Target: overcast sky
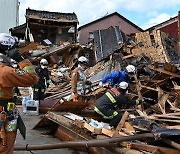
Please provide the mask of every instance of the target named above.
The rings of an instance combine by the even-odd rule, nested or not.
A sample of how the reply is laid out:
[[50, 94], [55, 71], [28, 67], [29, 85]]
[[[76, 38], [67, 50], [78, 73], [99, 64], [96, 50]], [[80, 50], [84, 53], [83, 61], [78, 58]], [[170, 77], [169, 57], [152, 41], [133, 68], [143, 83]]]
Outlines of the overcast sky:
[[20, 2], [20, 24], [23, 24], [25, 21], [25, 12], [28, 7], [31, 9], [48, 11], [57, 12], [67, 13], [71, 13], [75, 12], [78, 18], [79, 24], [79, 26], [81, 26], [88, 23], [100, 18], [108, 14], [112, 13], [117, 12], [144, 30], [152, 26], [167, 20], [173, 17], [178, 15], [178, 11], [180, 11], [180, 0], [125, 0], [19, 0]]

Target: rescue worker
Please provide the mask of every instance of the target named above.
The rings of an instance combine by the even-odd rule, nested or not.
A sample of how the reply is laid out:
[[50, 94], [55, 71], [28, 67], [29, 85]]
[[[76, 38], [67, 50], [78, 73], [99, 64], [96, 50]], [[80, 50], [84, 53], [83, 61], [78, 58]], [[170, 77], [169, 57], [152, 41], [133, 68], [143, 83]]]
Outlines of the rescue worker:
[[48, 62], [47, 60], [43, 58], [42, 60], [41, 58], [40, 65], [35, 68], [35, 70], [39, 78], [38, 83], [34, 85], [33, 85], [32, 89], [33, 87], [33, 100], [38, 100], [40, 104], [40, 100], [44, 100], [44, 97], [46, 96], [44, 96], [46, 88], [50, 87], [49, 86], [50, 80], [49, 73], [47, 68]]
[[99, 114], [105, 119], [109, 119], [109, 126], [115, 128], [116, 128], [121, 118], [121, 114], [119, 113], [118, 112], [116, 108], [118, 105], [119, 107], [122, 105], [127, 104], [132, 106], [141, 104], [142, 102], [142, 100], [131, 100], [126, 96], [125, 95], [127, 91], [128, 87], [128, 83], [123, 81], [123, 82], [120, 83], [118, 88], [112, 88], [107, 90], [107, 92], [96, 101], [94, 110]]
[[[16, 104], [19, 96], [21, 96], [21, 94], [18, 87], [14, 87], [16, 88], [13, 88], [13, 100], [15, 103]], [[15, 60], [11, 59], [11, 64], [10, 64], [13, 68], [18, 69], [19, 69], [19, 68], [18, 64]], [[17, 47], [17, 40], [19, 40], [15, 37], [14, 37], [16, 41], [16, 44], [15, 44]]]
[[85, 91], [85, 87], [86, 83], [88, 83], [86, 74], [84, 72], [87, 67], [88, 61], [88, 59], [86, 57], [82, 56], [78, 58], [78, 67], [76, 68], [72, 71], [71, 80], [71, 89], [72, 93], [73, 101], [84, 101]]
[[100, 87], [102, 87], [104, 83], [106, 83], [109, 79], [109, 84], [110, 88], [115, 86], [116, 84], [119, 85], [120, 83], [120, 82], [124, 81], [128, 83], [130, 83], [131, 79], [131, 78], [135, 73], [136, 70], [134, 66], [132, 65], [128, 65], [125, 69], [124, 71], [116, 71], [109, 74], [108, 74], [102, 78], [99, 84]]
[[[15, 47], [15, 41], [13, 37], [11, 35], [3, 33], [0, 33], [0, 102], [1, 112], [0, 110], [1, 126], [0, 153], [1, 154], [11, 154], [13, 153], [15, 138], [16, 140], [16, 133], [18, 117], [17, 109], [13, 101], [13, 88], [19, 86], [23, 87], [27, 87], [31, 86], [36, 83], [37, 83], [38, 79], [38, 77], [32, 64], [29, 60], [23, 58]], [[10, 58], [11, 58], [18, 62], [19, 68], [19, 69], [12, 68], [10, 65]], [[14, 124], [12, 126], [12, 122], [13, 120]]]

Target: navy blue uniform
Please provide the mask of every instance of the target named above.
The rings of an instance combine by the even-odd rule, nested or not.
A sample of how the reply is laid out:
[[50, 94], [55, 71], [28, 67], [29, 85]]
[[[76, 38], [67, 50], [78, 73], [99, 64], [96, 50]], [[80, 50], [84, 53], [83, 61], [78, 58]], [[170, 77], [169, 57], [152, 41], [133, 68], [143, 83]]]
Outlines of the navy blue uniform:
[[44, 96], [45, 90], [49, 85], [49, 78], [50, 80], [49, 75], [49, 73], [47, 68], [41, 68], [41, 66], [37, 66], [35, 69], [36, 72], [39, 78], [39, 79], [37, 84], [33, 86], [33, 99], [36, 100], [44, 100]]
[[113, 72], [105, 76], [101, 79], [101, 82], [104, 83], [109, 80], [109, 85], [113, 87], [115, 84], [119, 84], [120, 82], [124, 81], [128, 83], [130, 83], [130, 77], [124, 72], [126, 71], [115, 71], [117, 72]]
[[138, 100], [132, 100], [127, 97], [123, 91], [121, 92], [120, 92], [115, 88], [111, 88], [101, 97], [97, 100], [95, 104], [95, 109], [93, 109], [105, 119], [111, 119], [109, 125], [110, 123], [110, 126], [116, 127], [118, 124], [121, 118], [121, 115], [116, 111], [116, 107], [119, 106], [126, 104], [130, 105], [131, 106], [140, 104]]

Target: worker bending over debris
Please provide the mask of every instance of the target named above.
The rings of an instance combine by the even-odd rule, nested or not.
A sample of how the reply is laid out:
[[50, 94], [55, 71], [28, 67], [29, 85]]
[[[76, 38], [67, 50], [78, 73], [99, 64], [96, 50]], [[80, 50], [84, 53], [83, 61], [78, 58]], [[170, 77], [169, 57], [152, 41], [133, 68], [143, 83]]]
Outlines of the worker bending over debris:
[[130, 83], [131, 79], [131, 77], [135, 74], [136, 70], [134, 66], [132, 65], [128, 65], [125, 69], [124, 71], [116, 71], [109, 74], [108, 74], [102, 78], [99, 84], [100, 87], [102, 87], [104, 83], [107, 83], [105, 82], [109, 81], [109, 87], [111, 88], [117, 85], [117, 87], [120, 83], [120, 82], [124, 81], [128, 83]]
[[36, 72], [39, 78], [38, 83], [34, 85], [33, 84], [32, 90], [33, 88], [33, 100], [38, 100], [40, 104], [40, 100], [44, 100], [44, 94], [47, 87], [48, 89], [50, 81], [49, 73], [47, 68], [48, 62], [47, 60], [43, 58], [42, 60], [41, 58], [40, 65], [41, 66], [37, 66], [35, 69]]
[[82, 56], [78, 58], [78, 67], [76, 68], [72, 71], [71, 80], [71, 85], [72, 97], [73, 101], [84, 101], [85, 97], [84, 98], [85, 94], [86, 84], [91, 84], [89, 83], [91, 82], [87, 81], [87, 78], [85, 73], [86, 67], [87, 69], [88, 59], [86, 57]]
[[126, 94], [128, 87], [128, 83], [123, 81], [123, 82], [120, 83], [118, 88], [112, 88], [107, 90], [107, 92], [96, 101], [94, 110], [99, 114], [105, 119], [110, 119], [109, 125], [114, 128], [116, 128], [121, 118], [121, 114], [119, 114], [116, 108], [118, 106], [120, 106], [126, 104], [133, 106], [136, 105], [140, 105], [142, 102], [142, 100], [130, 100], [126, 95]]
[[[13, 88], [18, 86], [23, 87], [27, 87], [32, 86], [32, 85], [37, 83], [38, 79], [38, 77], [32, 64], [28, 59], [24, 60], [16, 48], [15, 43], [16, 45], [15, 40], [11, 35], [3, 33], [0, 33], [0, 127], [1, 133], [0, 138], [0, 154], [11, 154], [13, 153], [15, 138], [16, 140], [16, 131], [17, 127], [22, 128], [21, 126], [18, 126], [20, 117], [17, 108], [16, 109], [15, 104], [13, 101]], [[11, 66], [10, 67], [10, 62], [11, 58], [18, 62], [19, 68], [20, 69], [16, 69]]]

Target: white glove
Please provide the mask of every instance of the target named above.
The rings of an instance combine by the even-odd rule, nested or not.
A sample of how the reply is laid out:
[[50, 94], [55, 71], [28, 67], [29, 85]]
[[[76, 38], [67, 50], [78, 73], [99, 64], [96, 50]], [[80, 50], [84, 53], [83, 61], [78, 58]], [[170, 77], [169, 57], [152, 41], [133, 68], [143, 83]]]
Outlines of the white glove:
[[99, 87], [102, 87], [103, 85], [103, 83], [101, 82], [99, 82]]

